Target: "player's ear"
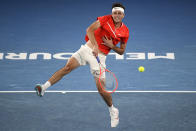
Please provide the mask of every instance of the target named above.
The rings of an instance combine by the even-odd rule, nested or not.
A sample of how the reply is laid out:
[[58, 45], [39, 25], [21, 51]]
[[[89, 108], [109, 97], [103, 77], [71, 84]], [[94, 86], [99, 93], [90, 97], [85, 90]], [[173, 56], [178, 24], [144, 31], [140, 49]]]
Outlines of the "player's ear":
[[123, 19], [125, 17], [125, 13], [123, 13]]

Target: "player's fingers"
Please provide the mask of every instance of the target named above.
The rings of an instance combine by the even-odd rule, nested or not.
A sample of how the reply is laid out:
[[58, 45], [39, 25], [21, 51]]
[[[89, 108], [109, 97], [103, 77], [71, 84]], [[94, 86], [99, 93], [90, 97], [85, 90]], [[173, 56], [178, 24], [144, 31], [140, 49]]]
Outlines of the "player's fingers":
[[94, 56], [97, 57], [98, 55], [98, 53], [94, 53]]
[[98, 56], [98, 52], [94, 51], [92, 51], [93, 54], [96, 58]]
[[102, 40], [105, 42], [107, 39], [104, 37], [102, 37]]
[[108, 37], [106, 35], [104, 36], [107, 41], [108, 39]]

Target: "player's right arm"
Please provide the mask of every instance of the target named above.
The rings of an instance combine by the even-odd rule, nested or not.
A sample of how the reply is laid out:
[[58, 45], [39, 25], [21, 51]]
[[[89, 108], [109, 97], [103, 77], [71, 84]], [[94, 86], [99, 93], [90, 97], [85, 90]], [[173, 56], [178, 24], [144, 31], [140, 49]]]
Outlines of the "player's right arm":
[[94, 22], [87, 28], [86, 33], [87, 31], [87, 35], [89, 39], [94, 47], [93, 48], [93, 54], [96, 56], [98, 56], [98, 47], [97, 42], [95, 38], [94, 31], [97, 30], [100, 26], [101, 28], [101, 24], [100, 24], [99, 20], [98, 20]]

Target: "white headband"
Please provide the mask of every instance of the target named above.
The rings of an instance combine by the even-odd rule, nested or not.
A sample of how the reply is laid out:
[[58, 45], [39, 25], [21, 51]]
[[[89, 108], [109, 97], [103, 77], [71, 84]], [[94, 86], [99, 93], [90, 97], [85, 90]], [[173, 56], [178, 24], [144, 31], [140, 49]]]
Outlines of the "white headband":
[[117, 11], [122, 11], [120, 12], [124, 13], [124, 9], [120, 7], [114, 7], [112, 10], [112, 12]]

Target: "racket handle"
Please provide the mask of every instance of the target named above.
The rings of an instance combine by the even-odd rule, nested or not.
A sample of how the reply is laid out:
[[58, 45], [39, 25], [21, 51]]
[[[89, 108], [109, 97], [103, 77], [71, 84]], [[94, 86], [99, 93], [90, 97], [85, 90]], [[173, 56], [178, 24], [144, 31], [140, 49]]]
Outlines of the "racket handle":
[[98, 62], [99, 64], [100, 62], [100, 60], [98, 56], [96, 58]]

